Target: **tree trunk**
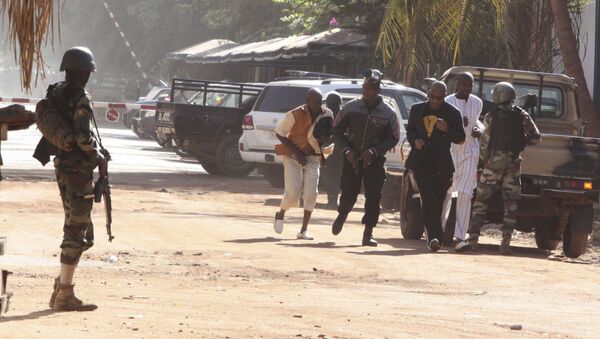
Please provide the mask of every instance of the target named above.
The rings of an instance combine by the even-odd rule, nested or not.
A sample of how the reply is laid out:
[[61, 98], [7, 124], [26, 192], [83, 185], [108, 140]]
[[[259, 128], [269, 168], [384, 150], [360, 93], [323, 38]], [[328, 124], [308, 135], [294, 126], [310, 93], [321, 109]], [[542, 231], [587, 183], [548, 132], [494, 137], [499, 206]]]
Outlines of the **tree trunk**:
[[568, 9], [568, 1], [564, 0], [551, 0], [550, 3], [555, 25], [555, 29], [560, 47], [561, 54], [563, 59], [566, 74], [574, 78], [578, 86], [577, 91], [581, 112], [581, 117], [588, 122], [588, 136], [600, 137], [600, 122], [595, 110], [590, 93], [588, 89], [580, 57], [577, 48], [577, 42], [572, 27], [571, 18]]

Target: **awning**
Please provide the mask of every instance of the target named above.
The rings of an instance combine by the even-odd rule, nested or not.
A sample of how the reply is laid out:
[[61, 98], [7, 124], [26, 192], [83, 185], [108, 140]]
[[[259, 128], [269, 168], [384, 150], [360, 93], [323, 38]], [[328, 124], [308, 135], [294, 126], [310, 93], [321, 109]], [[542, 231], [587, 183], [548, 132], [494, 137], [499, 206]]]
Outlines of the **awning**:
[[230, 40], [220, 39], [212, 39], [180, 50], [168, 53], [166, 57], [169, 60], [184, 60], [188, 57], [205, 55], [210, 52], [211, 53], [224, 48], [230, 48], [238, 44]]
[[218, 50], [210, 50], [204, 53], [185, 56], [186, 63], [201, 63], [205, 64], [216, 63], [241, 62], [256, 62], [307, 57], [316, 55], [331, 56], [347, 53], [364, 51], [369, 47], [365, 35], [352, 30], [335, 28], [327, 31], [312, 35], [305, 35], [293, 36], [282, 38], [276, 38], [265, 41], [243, 44], [221, 48]]

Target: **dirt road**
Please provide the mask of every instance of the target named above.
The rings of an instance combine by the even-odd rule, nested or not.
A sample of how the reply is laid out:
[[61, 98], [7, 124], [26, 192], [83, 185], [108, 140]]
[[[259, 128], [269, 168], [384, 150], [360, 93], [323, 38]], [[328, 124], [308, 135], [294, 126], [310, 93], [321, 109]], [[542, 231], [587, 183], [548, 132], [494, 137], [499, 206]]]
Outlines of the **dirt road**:
[[[383, 215], [385, 221], [375, 232], [379, 248], [358, 247], [362, 231], [359, 224], [361, 214], [355, 211], [340, 236], [333, 237], [329, 229], [336, 213], [319, 208], [310, 229], [317, 239], [313, 241], [294, 240], [301, 219], [301, 210], [291, 211], [283, 235], [274, 234], [272, 220], [281, 193], [258, 178], [235, 179], [211, 176], [198, 172], [172, 174], [119, 172], [113, 175], [114, 217], [113, 231], [116, 237], [112, 244], [106, 240], [102, 205], [95, 206], [96, 244], [85, 256], [76, 277], [76, 290], [81, 298], [98, 303], [98, 311], [82, 313], [55, 313], [47, 309], [52, 281], [57, 272], [62, 219], [57, 190], [49, 172], [31, 173], [12, 168], [3, 172], [9, 179], [0, 183], [0, 234], [8, 237], [7, 255], [0, 257], [0, 266], [15, 272], [9, 279], [9, 290], [15, 293], [10, 312], [0, 322], [0, 336], [10, 338], [68, 338], [75, 337], [114, 338], [317, 337], [357, 338], [448, 337], [600, 337], [600, 266], [597, 252], [592, 252], [583, 258], [582, 264], [548, 260], [548, 254], [533, 248], [532, 239], [518, 239], [514, 257], [503, 257], [496, 255], [498, 239], [486, 237], [482, 252], [461, 255], [445, 250], [432, 254], [426, 251], [424, 242], [403, 240], [394, 215]], [[519, 324], [522, 330], [510, 329]]]

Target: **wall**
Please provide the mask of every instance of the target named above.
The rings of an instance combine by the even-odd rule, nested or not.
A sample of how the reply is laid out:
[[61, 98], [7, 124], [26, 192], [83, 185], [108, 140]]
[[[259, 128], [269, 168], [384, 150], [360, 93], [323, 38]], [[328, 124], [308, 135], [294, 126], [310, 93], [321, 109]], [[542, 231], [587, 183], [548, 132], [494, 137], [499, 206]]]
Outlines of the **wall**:
[[583, 68], [585, 75], [589, 91], [593, 95], [595, 86], [600, 86], [600, 84], [594, 84], [595, 66], [595, 60], [596, 48], [595, 44], [596, 40], [596, 29], [597, 25], [596, 18], [596, 8], [598, 0], [594, 0], [589, 3], [581, 16], [580, 38], [580, 56], [582, 59]]

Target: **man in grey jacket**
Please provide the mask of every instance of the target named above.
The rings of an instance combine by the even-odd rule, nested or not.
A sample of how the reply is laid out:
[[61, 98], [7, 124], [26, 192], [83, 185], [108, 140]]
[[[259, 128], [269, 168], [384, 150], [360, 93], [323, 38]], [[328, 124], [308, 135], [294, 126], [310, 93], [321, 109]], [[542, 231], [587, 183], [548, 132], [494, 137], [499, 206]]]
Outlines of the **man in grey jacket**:
[[385, 178], [385, 153], [394, 147], [398, 143], [400, 127], [396, 113], [392, 107], [383, 101], [380, 93], [383, 74], [377, 70], [366, 70], [363, 85], [362, 98], [351, 101], [345, 105], [334, 121], [333, 133], [335, 140], [335, 147], [340, 149], [344, 157], [341, 182], [341, 194], [338, 211], [338, 215], [332, 226], [332, 232], [335, 236], [340, 233], [346, 220], [356, 201], [362, 185], [364, 182], [365, 212], [361, 222], [365, 225], [362, 242], [362, 246], [377, 246], [377, 242], [373, 238], [372, 232], [378, 221], [380, 210], [381, 191]]

